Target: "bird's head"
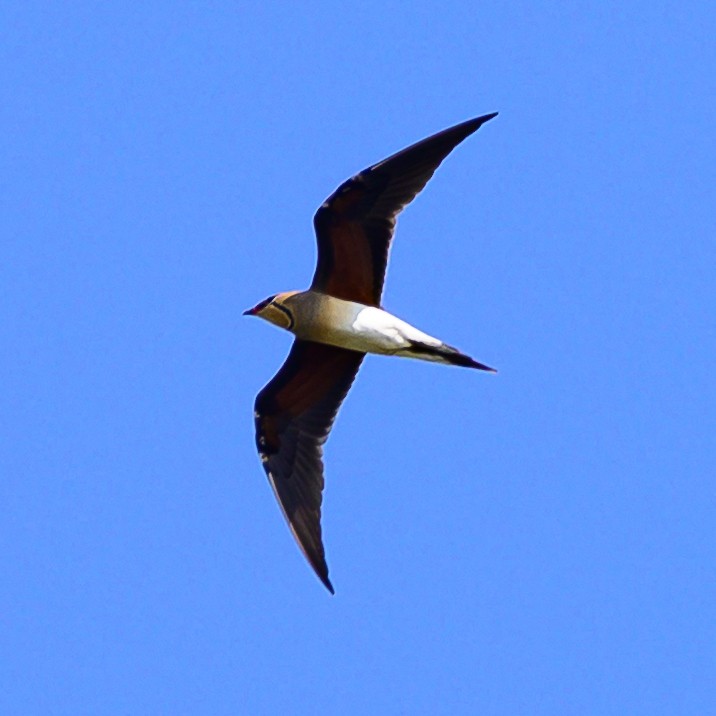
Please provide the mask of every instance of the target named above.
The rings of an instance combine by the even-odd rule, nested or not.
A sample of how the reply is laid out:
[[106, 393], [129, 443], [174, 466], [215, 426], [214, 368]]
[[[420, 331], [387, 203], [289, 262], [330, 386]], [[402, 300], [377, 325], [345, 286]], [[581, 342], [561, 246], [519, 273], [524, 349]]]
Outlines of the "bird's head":
[[244, 311], [243, 315], [257, 316], [284, 329], [293, 330], [295, 319], [294, 312], [288, 304], [286, 300], [298, 293], [298, 291], [291, 291], [277, 294], [269, 297], [260, 302], [254, 307]]

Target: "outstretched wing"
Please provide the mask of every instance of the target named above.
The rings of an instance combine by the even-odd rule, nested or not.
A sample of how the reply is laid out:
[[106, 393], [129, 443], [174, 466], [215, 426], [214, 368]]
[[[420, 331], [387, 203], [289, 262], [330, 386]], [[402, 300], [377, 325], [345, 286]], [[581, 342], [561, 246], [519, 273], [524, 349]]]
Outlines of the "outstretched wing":
[[390, 242], [394, 233], [397, 215], [421, 191], [442, 161], [458, 144], [498, 113], [492, 113], [462, 123], [431, 136], [366, 169], [342, 184], [318, 210], [314, 218], [318, 247], [318, 261], [311, 288], [338, 298], [376, 306], [380, 304]]
[[263, 466], [297, 543], [324, 585], [333, 593], [321, 537], [321, 503], [324, 484], [322, 450], [338, 410], [352, 383], [364, 357], [363, 353], [303, 340], [295, 340], [287, 359], [277, 374], [258, 395], [255, 405], [256, 441]]

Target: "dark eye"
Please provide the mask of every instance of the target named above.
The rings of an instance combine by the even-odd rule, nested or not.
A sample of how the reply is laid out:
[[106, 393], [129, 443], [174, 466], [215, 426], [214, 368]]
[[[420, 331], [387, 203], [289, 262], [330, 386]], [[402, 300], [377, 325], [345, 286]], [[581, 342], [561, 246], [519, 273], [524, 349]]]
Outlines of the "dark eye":
[[268, 305], [274, 300], [275, 296], [275, 295], [267, 298], [255, 306], [254, 311], [256, 312], [260, 311]]

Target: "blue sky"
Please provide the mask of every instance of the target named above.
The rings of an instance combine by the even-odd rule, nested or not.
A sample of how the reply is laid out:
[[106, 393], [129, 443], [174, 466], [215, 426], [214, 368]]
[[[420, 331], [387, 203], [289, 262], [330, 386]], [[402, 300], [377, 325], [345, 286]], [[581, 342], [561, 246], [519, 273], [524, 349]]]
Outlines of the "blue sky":
[[[716, 12], [706, 3], [377, 3], [5, 3], [0, 15], [0, 216], [0, 369], [4, 387], [0, 401], [0, 712], [14, 714], [704, 714], [716, 708], [715, 446], [716, 236]], [[501, 115], [456, 149], [400, 220], [384, 296], [386, 308], [500, 370], [496, 376], [422, 363], [369, 357], [327, 443], [324, 533], [336, 597], [324, 591], [293, 544], [255, 454], [251, 412], [255, 394], [282, 364], [291, 337], [240, 312], [271, 293], [307, 286], [315, 263], [312, 212], [343, 179], [404, 146], [458, 121], [493, 110]]]

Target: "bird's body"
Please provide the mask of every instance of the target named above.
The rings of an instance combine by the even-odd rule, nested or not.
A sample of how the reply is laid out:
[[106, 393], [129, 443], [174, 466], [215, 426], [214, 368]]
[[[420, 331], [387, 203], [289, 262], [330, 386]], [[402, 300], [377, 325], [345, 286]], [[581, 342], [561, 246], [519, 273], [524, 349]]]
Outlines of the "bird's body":
[[289, 292], [274, 298], [274, 305], [279, 307], [279, 326], [291, 331], [300, 339], [317, 342], [364, 353], [383, 355], [393, 355], [449, 364], [455, 363], [439, 353], [440, 351], [455, 351], [450, 346], [381, 308], [341, 299], [318, 292], [309, 290], [302, 292]]
[[337, 412], [367, 353], [411, 358], [490, 371], [494, 370], [384, 310], [380, 303], [389, 248], [398, 214], [421, 191], [447, 153], [497, 113], [472, 119], [438, 133], [366, 169], [344, 183], [321, 206], [313, 219], [318, 241], [318, 262], [311, 287], [305, 291], [290, 291], [271, 296], [244, 313], [260, 317], [295, 334], [296, 340], [282, 368], [259, 394], [255, 403], [256, 441], [261, 460], [295, 539], [321, 580], [332, 593], [321, 534], [320, 511], [324, 483], [322, 451]]
[[308, 309], [305, 323], [299, 319], [295, 333], [297, 337], [366, 353], [386, 355], [394, 354], [409, 346], [409, 336], [419, 339], [435, 340], [380, 308], [342, 299], [311, 291], [294, 295], [290, 302], [298, 306], [298, 315], [301, 315], [304, 306]]

